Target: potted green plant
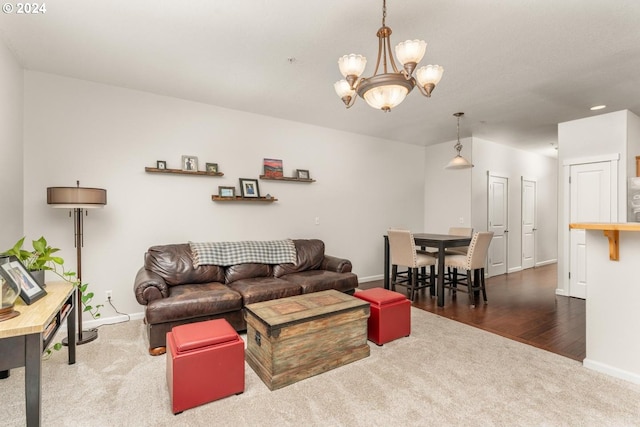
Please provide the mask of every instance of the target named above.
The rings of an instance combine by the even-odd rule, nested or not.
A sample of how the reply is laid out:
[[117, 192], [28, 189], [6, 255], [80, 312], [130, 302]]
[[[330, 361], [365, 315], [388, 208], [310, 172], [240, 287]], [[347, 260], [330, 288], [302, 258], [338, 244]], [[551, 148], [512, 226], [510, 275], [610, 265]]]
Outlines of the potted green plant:
[[25, 237], [19, 239], [13, 247], [3, 252], [2, 255], [15, 256], [24, 265], [26, 269], [30, 271], [37, 283], [44, 287], [44, 274], [45, 270], [55, 270], [56, 265], [62, 266], [64, 262], [62, 258], [52, 255], [60, 250], [49, 245], [43, 236], [36, 240], [32, 241], [33, 250], [29, 251], [23, 248]]
[[63, 258], [53, 255], [61, 249], [52, 247], [42, 235], [38, 240], [32, 240], [33, 251], [23, 249], [25, 237], [17, 241], [13, 247], [5, 251], [0, 255], [15, 256], [34, 277], [41, 286], [44, 286], [44, 271], [50, 271], [65, 280], [75, 284], [82, 294], [83, 312], [89, 312], [94, 319], [100, 318], [99, 310], [103, 305], [90, 306], [90, 302], [94, 296], [93, 292], [87, 291], [88, 283], [79, 283], [75, 272], [65, 270]]
[[[64, 262], [63, 258], [52, 255], [60, 250], [49, 245], [45, 238], [42, 236], [37, 240], [32, 241], [33, 251], [23, 249], [25, 236], [16, 242], [14, 246], [0, 254], [7, 256], [15, 256], [34, 277], [39, 284], [44, 286], [44, 272], [48, 270], [65, 280], [72, 283], [78, 288], [82, 295], [82, 299], [83, 312], [87, 312], [95, 319], [100, 318], [100, 308], [104, 307], [101, 303], [95, 306], [90, 305], [94, 296], [93, 292], [88, 291], [88, 283], [81, 283], [77, 279], [77, 274], [73, 271], [67, 271], [64, 266]], [[62, 343], [57, 343], [52, 346], [52, 350], [58, 350], [62, 347]], [[47, 356], [52, 352], [51, 348], [46, 350]]]

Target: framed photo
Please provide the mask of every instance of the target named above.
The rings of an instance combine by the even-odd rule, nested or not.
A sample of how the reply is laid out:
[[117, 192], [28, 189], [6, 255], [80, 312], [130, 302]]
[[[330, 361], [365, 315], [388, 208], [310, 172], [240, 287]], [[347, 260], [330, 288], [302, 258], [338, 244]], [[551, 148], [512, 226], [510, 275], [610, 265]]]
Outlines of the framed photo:
[[276, 159], [269, 159], [265, 158], [263, 163], [264, 171], [264, 176], [272, 178], [283, 177], [283, 165], [282, 160]]
[[193, 172], [198, 171], [198, 158], [195, 156], [186, 155], [182, 155], [182, 170], [184, 171], [188, 171]]
[[223, 197], [234, 198], [235, 196], [235, 187], [221, 186], [218, 187], [219, 197]]
[[166, 161], [162, 161], [158, 160], [157, 163], [157, 169], [166, 169]]
[[206, 172], [213, 173], [217, 173], [218, 171], [218, 164], [216, 163], [206, 163]]
[[299, 179], [310, 179], [309, 170], [296, 169], [296, 177]]
[[258, 184], [258, 180], [253, 179], [239, 178], [240, 183], [241, 195], [244, 198], [258, 198], [260, 197]]
[[4, 278], [6, 280], [18, 285], [20, 289], [20, 296], [27, 305], [29, 305], [46, 295], [46, 291], [39, 285], [20, 261], [15, 256], [11, 256], [8, 262], [0, 265], [0, 273]]

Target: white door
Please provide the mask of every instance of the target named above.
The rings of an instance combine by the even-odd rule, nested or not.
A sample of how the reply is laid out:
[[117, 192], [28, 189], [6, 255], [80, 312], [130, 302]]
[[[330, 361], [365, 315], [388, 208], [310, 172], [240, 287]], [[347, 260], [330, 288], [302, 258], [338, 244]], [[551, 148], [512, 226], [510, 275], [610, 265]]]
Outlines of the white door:
[[[611, 162], [597, 162], [584, 164], [572, 165], [570, 169], [570, 222], [611, 222], [612, 197], [611, 192]], [[587, 290], [586, 255], [586, 232], [582, 229], [570, 229], [570, 263], [569, 296], [585, 299]]]
[[532, 180], [528, 180], [523, 177], [521, 189], [522, 195], [522, 208], [521, 212], [522, 218], [522, 269], [527, 269], [535, 266], [535, 250], [536, 244], [535, 240], [536, 222], [536, 182]]
[[508, 178], [489, 174], [488, 185], [488, 231], [493, 231], [494, 235], [489, 248], [488, 257], [488, 276], [493, 276], [507, 273], [508, 224]]

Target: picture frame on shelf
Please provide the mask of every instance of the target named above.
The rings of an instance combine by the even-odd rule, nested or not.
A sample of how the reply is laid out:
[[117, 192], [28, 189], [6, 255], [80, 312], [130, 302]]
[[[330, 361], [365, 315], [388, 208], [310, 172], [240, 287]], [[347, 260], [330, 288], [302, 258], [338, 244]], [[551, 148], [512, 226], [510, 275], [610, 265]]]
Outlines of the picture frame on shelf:
[[299, 179], [306, 179], [304, 180], [310, 179], [310, 177], [309, 170], [297, 169], [296, 170], [296, 178]]
[[283, 171], [283, 163], [281, 159], [272, 159], [264, 158], [263, 163], [263, 168], [264, 176], [271, 178], [280, 178], [284, 176]]
[[218, 164], [216, 163], [207, 163], [206, 162], [205, 167], [206, 172], [211, 173], [217, 173], [218, 171]]
[[198, 159], [196, 156], [186, 155], [182, 155], [182, 169], [183, 171], [194, 172], [198, 171]]
[[240, 178], [239, 181], [240, 183], [241, 197], [246, 198], [259, 198], [260, 196], [258, 183], [257, 179]]
[[235, 198], [235, 187], [225, 186], [219, 186], [218, 189], [218, 193], [219, 197], [224, 198]]
[[19, 260], [14, 256], [10, 256], [8, 262], [0, 265], [0, 273], [4, 279], [16, 285], [20, 288], [20, 296], [27, 305], [29, 305], [48, 294], [36, 281], [30, 273]]
[[158, 160], [156, 163], [156, 168], [158, 169], [162, 169], [162, 170], [166, 169], [167, 165], [166, 166], [166, 161], [164, 161]]

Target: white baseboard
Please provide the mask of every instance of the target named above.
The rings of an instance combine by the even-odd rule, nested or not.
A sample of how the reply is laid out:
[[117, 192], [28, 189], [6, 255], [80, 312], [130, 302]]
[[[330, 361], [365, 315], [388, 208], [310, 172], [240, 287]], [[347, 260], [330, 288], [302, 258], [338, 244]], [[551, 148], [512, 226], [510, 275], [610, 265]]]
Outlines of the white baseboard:
[[523, 270], [521, 266], [517, 266], [519, 267], [510, 268], [507, 273], [508, 274], [521, 271]]
[[125, 315], [117, 315], [110, 317], [100, 317], [99, 319], [95, 319], [87, 321], [83, 321], [83, 329], [85, 328], [89, 329], [104, 325], [123, 322], [128, 320], [130, 318], [130, 320], [135, 320], [144, 318], [144, 312], [137, 313], [129, 314], [129, 318]]
[[558, 295], [562, 296], [566, 296], [569, 297], [569, 296], [566, 290], [564, 289], [556, 288], [555, 294]]
[[618, 378], [637, 384], [640, 384], [640, 375], [636, 373], [631, 372], [616, 368], [606, 364], [585, 358], [583, 361], [583, 367], [596, 371]]
[[557, 259], [551, 259], [549, 260], [537, 262], [535, 266], [538, 267], [539, 267], [556, 263], [558, 262]]
[[380, 280], [383, 280], [384, 276], [384, 274], [382, 274], [378, 275], [365, 277], [358, 277], [358, 281], [359, 283], [363, 283]]

